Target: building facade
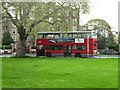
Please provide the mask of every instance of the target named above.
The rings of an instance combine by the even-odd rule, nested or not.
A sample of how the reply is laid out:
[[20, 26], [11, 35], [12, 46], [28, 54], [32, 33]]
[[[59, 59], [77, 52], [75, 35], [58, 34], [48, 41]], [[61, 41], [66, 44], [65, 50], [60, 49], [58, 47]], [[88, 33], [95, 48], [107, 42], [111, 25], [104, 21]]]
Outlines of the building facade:
[[[14, 41], [15, 46], [16, 48], [16, 43], [18, 39], [17, 37], [17, 33], [16, 26], [12, 23], [10, 19], [6, 18], [5, 17], [2, 21], [2, 25], [1, 36], [2, 34], [1, 39], [3, 38], [3, 33], [9, 31], [9, 32], [11, 36]], [[3, 43], [1, 42], [0, 42], [1, 45]]]

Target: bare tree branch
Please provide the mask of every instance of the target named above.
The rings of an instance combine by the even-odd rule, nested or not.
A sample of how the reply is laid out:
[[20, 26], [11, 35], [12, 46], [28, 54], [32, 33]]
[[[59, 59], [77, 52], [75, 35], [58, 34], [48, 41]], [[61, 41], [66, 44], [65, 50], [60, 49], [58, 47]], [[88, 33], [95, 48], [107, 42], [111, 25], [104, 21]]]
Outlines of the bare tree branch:
[[4, 5], [6, 3], [2, 3], [2, 6], [5, 10], [7, 14], [12, 21], [14, 25], [18, 26], [19, 21], [18, 20], [18, 19], [15, 20], [7, 9]]

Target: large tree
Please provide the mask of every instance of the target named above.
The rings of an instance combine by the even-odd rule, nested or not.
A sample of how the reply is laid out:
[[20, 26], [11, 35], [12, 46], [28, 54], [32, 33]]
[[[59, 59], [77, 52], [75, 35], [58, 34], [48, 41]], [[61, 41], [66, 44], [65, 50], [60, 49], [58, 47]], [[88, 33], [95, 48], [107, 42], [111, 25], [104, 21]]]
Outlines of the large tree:
[[111, 48], [113, 48], [115, 44], [114, 37], [114, 36], [111, 30], [111, 25], [110, 27], [109, 22], [108, 24], [105, 20], [101, 19], [91, 19], [93, 20], [89, 20], [85, 26], [83, 26], [89, 29], [91, 26], [93, 31], [94, 30], [97, 31], [98, 41], [98, 48], [101, 49], [105, 49], [106, 47]]
[[[45, 2], [47, 3], [43, 2], [40, 3], [36, 2], [4, 2], [2, 3], [3, 13], [3, 18], [7, 17], [10, 18], [13, 24], [16, 25], [17, 31], [18, 29], [19, 38], [19, 42], [17, 46], [18, 46], [17, 51], [17, 56], [24, 56], [25, 54], [26, 40], [30, 33], [37, 24], [41, 22], [45, 22], [50, 24], [54, 24], [56, 21], [52, 23], [47, 20], [52, 14], [56, 13], [56, 12], [59, 8], [56, 7], [56, 10], [52, 11], [52, 9], [55, 4], [55, 2]], [[61, 4], [64, 5], [64, 4], [65, 3]], [[49, 9], [49, 13], [48, 11]], [[38, 17], [39, 15], [39, 19]]]
[[[19, 42], [17, 46], [18, 46], [17, 51], [17, 56], [24, 56], [25, 54], [26, 41], [31, 32], [34, 31], [34, 27], [40, 23], [40, 22], [47, 23], [53, 25], [58, 21], [60, 20], [56, 20], [52, 22], [49, 22], [49, 18], [51, 17], [67, 4], [66, 2], [59, 3], [57, 2], [38, 2], [40, 3], [36, 2], [2, 2], [3, 14], [2, 14], [4, 19], [6, 17], [10, 18], [13, 24], [17, 26], [16, 27], [18, 31], [17, 31], [19, 35]], [[85, 9], [85, 5], [83, 5], [84, 7]], [[80, 4], [82, 4], [81, 2]]]

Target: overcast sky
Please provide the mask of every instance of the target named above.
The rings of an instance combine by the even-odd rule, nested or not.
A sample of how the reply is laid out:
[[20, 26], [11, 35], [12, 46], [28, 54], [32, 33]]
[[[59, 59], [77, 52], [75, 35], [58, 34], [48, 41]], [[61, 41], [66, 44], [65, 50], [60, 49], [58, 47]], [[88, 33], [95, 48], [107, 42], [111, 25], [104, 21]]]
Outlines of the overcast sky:
[[103, 19], [107, 22], [109, 23], [112, 28], [112, 31], [118, 31], [118, 3], [120, 0], [90, 0], [91, 4], [90, 13], [86, 15], [82, 15], [81, 20], [81, 25], [83, 25], [87, 23], [87, 21], [91, 20], [92, 19]]

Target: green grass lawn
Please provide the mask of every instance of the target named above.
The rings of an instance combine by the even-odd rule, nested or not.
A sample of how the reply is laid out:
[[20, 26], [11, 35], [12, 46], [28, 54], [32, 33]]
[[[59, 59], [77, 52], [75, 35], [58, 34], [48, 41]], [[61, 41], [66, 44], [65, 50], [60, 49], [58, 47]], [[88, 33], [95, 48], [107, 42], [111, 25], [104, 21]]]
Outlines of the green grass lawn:
[[118, 59], [96, 59], [74, 58], [2, 58], [2, 87], [5, 88], [118, 88]]

